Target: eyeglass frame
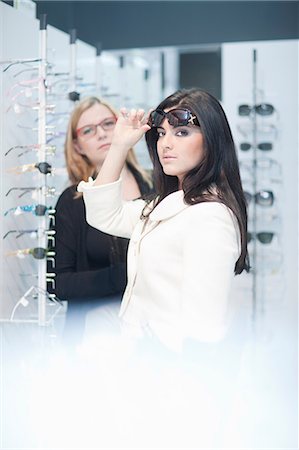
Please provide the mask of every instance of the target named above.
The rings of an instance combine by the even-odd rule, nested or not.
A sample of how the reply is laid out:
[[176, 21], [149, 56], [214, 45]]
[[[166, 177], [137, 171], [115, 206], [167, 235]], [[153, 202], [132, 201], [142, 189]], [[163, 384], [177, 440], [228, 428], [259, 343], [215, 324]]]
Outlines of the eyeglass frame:
[[[84, 140], [87, 140], [92, 137], [96, 135], [98, 126], [99, 127], [101, 127], [103, 131], [111, 131], [113, 130], [115, 126], [117, 121], [117, 118], [114, 114], [113, 116], [109, 117], [106, 118], [97, 124], [86, 124], [86, 125], [76, 129], [75, 132], [75, 136], [77, 139], [80, 138]], [[86, 128], [90, 128], [95, 131], [92, 134], [86, 138], [86, 136], [82, 135], [80, 135], [80, 132]], [[108, 130], [103, 127], [103, 123], [107, 121], [112, 119], [115, 120], [114, 126], [108, 129]]]

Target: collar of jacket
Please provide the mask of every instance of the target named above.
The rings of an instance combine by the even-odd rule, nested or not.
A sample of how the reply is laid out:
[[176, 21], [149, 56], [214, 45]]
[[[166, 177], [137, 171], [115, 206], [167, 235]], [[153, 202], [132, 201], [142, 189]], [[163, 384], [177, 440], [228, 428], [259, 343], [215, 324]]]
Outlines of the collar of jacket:
[[150, 214], [149, 217], [151, 221], [159, 221], [167, 219], [179, 213], [183, 210], [191, 206], [185, 203], [184, 202], [184, 194], [183, 190], [179, 190], [174, 192], [170, 194], [161, 201], [154, 209]]

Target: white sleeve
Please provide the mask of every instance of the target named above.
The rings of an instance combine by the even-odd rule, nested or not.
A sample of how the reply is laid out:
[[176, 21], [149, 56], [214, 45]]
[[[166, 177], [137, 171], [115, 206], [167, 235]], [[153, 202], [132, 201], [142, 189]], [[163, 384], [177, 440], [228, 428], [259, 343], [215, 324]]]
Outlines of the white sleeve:
[[239, 234], [237, 223], [235, 218], [228, 208], [218, 203], [201, 203], [190, 208], [192, 216], [185, 229], [183, 247], [183, 258], [182, 291], [181, 303], [183, 323], [183, 337], [196, 339], [205, 342], [219, 341], [223, 338], [228, 328], [231, 314], [230, 293], [231, 284], [234, 276], [234, 267], [240, 253]]
[[88, 182], [81, 181], [78, 186], [77, 190], [83, 194], [86, 210], [86, 220], [91, 226], [104, 232], [113, 235], [126, 238], [130, 238], [134, 228], [140, 217], [145, 204], [144, 200], [140, 199], [129, 201], [123, 201], [121, 195], [121, 179], [115, 182], [104, 185], [94, 186], [94, 181], [90, 178]]

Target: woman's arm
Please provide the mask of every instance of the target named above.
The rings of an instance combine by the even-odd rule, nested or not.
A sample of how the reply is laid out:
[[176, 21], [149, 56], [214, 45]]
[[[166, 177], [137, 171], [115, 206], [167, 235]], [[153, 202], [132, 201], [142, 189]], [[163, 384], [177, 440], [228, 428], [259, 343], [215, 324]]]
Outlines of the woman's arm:
[[183, 244], [183, 272], [181, 300], [183, 325], [183, 336], [205, 342], [222, 340], [227, 330], [232, 311], [232, 305], [230, 301], [230, 289], [234, 274], [234, 267], [240, 252], [238, 228], [231, 212], [221, 203], [202, 203], [191, 207], [190, 212], [192, 216], [186, 225]]
[[121, 186], [120, 175], [125, 163], [126, 157], [130, 148], [136, 144], [150, 127], [145, 122], [147, 119], [144, 114], [143, 110], [133, 110], [129, 113], [124, 109], [122, 109], [122, 115], [118, 118], [113, 137], [111, 146], [100, 171], [95, 181], [81, 182], [78, 187], [78, 191], [83, 192], [83, 195], [86, 207], [86, 214], [87, 222], [93, 227], [110, 234], [126, 238], [130, 238], [133, 230], [140, 217], [145, 204], [144, 200], [138, 200], [126, 202], [122, 202]]
[[117, 121], [113, 135], [111, 146], [99, 173], [94, 183], [94, 186], [104, 185], [116, 181], [120, 178], [121, 172], [125, 164], [128, 151], [137, 143], [150, 128], [147, 124], [147, 117], [142, 109], [136, 110], [132, 109], [129, 113], [125, 108], [121, 109], [121, 114]]

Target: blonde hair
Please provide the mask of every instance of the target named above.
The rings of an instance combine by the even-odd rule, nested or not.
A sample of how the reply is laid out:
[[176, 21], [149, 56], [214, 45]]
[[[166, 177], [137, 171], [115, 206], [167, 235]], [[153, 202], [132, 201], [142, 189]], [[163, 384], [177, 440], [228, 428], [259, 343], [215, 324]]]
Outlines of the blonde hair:
[[[80, 102], [75, 108], [71, 115], [68, 126], [64, 148], [67, 169], [69, 178], [72, 184], [78, 184], [81, 180], [88, 181], [89, 176], [94, 176], [96, 172], [96, 168], [85, 156], [80, 154], [76, 149], [74, 145], [74, 141], [77, 137], [76, 132], [78, 122], [82, 114], [91, 107], [96, 104], [100, 104], [108, 108], [115, 117], [117, 117], [116, 111], [108, 104], [95, 97], [87, 97]], [[126, 159], [126, 163], [138, 172], [145, 181], [151, 186], [151, 179], [149, 175], [139, 164], [133, 149], [131, 148], [129, 151]]]

